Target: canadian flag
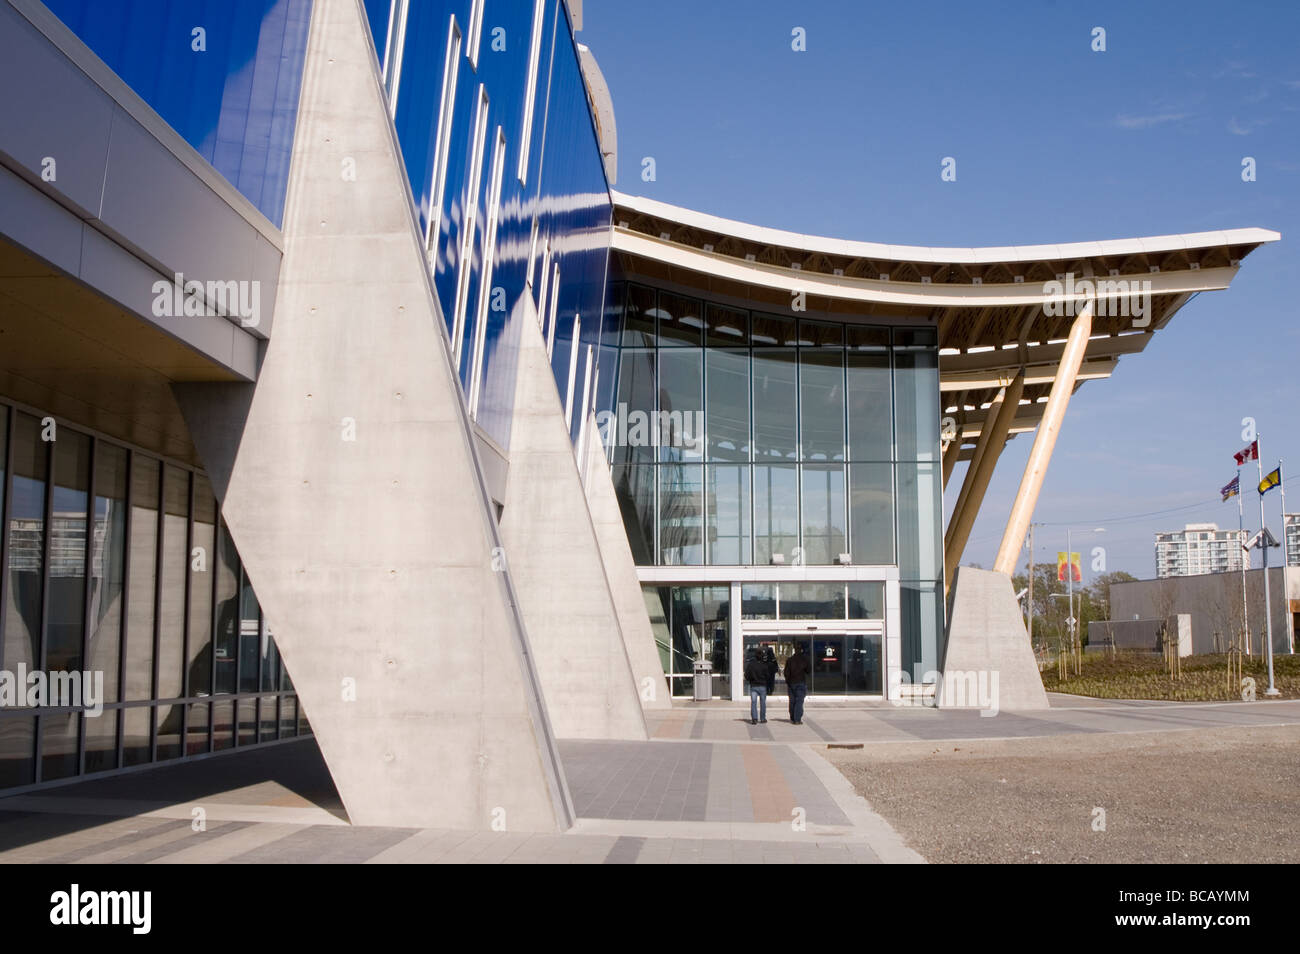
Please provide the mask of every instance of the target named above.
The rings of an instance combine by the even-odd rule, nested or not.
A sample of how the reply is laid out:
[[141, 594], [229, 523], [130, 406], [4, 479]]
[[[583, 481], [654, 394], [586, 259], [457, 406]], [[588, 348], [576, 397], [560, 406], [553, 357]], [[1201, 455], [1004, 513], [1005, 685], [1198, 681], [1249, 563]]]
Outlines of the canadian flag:
[[1244, 465], [1246, 461], [1258, 459], [1258, 441], [1253, 441], [1248, 447], [1234, 455], [1235, 460], [1238, 467]]

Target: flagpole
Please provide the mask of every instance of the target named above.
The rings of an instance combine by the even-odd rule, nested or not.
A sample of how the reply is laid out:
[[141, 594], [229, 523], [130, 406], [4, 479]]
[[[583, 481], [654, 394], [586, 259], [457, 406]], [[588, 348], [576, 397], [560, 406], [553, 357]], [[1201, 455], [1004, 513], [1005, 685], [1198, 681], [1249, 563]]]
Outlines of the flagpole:
[[1250, 551], [1245, 547], [1243, 494], [1241, 480], [1241, 466], [1239, 462], [1238, 467], [1237, 495], [1239, 504], [1239, 544], [1241, 548], [1241, 582], [1243, 605], [1242, 634], [1244, 639], [1246, 651], [1250, 655], [1250, 641], [1248, 621], [1247, 581], [1246, 572]]
[[1257, 489], [1259, 493], [1261, 532], [1260, 541], [1263, 556], [1262, 560], [1264, 577], [1265, 602], [1264, 637], [1269, 679], [1269, 686], [1265, 693], [1268, 697], [1280, 695], [1274, 684], [1273, 659], [1271, 631], [1271, 602], [1268, 569], [1269, 547], [1267, 541], [1268, 536], [1265, 520], [1263, 485], [1262, 456], [1257, 443], [1257, 462], [1260, 480]]
[[[1289, 555], [1287, 547], [1286, 532], [1285, 483], [1282, 468], [1283, 460], [1279, 459], [1278, 467], [1282, 529], [1282, 537], [1281, 541], [1283, 560], [1283, 606], [1289, 608]], [[1288, 650], [1294, 652], [1294, 639], [1288, 624]], [[1284, 609], [1284, 619], [1290, 618]]]

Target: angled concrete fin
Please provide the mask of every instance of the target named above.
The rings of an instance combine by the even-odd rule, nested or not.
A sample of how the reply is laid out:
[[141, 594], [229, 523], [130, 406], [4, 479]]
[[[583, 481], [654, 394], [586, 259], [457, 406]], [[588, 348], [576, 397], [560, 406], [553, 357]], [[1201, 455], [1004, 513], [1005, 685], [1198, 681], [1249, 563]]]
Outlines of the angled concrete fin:
[[171, 387], [218, 500], [224, 503], [235, 458], [251, 405], [255, 386], [251, 384], [212, 382], [175, 382]]
[[657, 647], [613, 483], [611, 470], [605, 455], [594, 413], [587, 422], [585, 481], [588, 505], [599, 545], [608, 584], [643, 708], [647, 710], [671, 709], [671, 699], [661, 658]]
[[1048, 709], [1049, 703], [1010, 579], [1006, 574], [964, 566], [957, 568], [950, 594], [946, 647], [943, 662], [943, 694], [936, 700], [941, 708], [987, 708], [991, 701], [973, 697], [965, 690], [971, 685], [996, 688], [996, 708], [1003, 710]]
[[555, 733], [562, 738], [646, 739], [647, 729], [614, 601], [607, 583], [602, 554], [588, 507], [561, 403], [533, 306], [524, 294], [516, 321], [521, 324], [508, 480], [500, 530]]
[[[349, 816], [355, 824], [552, 832], [572, 825], [572, 807], [504, 561], [412, 213], [411, 201], [358, 0], [315, 0], [288, 195], [275, 325], [233, 462], [223, 512]], [[197, 443], [228, 456], [230, 440], [223, 434]], [[356, 178], [343, 178], [344, 160], [355, 163]]]

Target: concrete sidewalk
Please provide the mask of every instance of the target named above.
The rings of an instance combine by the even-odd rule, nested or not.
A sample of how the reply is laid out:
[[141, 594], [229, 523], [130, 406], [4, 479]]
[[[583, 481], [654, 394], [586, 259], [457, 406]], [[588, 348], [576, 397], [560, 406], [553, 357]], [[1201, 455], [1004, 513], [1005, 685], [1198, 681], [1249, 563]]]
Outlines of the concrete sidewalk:
[[982, 716], [977, 712], [843, 703], [809, 706], [802, 726], [793, 726], [774, 705], [767, 725], [751, 726], [740, 704], [683, 705], [649, 718], [654, 740], [647, 742], [561, 740], [560, 750], [579, 821], [571, 831], [557, 834], [351, 827], [313, 739], [309, 738], [107, 778], [94, 778], [38, 793], [0, 798], [0, 862], [100, 863], [445, 862], [636, 863], [717, 862], [820, 863], [918, 862], [923, 860], [860, 796], [822, 754], [830, 744], [874, 747], [905, 742], [1010, 739], [1300, 724], [1300, 701], [1202, 704], [1115, 702], [1054, 695], [1051, 710]]

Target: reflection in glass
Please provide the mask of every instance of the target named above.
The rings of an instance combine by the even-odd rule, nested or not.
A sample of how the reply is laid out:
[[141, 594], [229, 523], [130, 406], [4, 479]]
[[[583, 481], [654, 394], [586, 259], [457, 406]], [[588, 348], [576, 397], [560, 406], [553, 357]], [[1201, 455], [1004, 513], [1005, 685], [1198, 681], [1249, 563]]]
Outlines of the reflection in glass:
[[798, 474], [795, 465], [754, 465], [754, 511], [755, 563], [762, 565], [769, 564], [773, 554], [782, 554], [788, 565], [794, 560], [793, 550], [798, 544], [799, 521], [798, 506]]
[[796, 322], [793, 318], [756, 312], [751, 315], [751, 340], [754, 347], [794, 347], [798, 341]]
[[85, 770], [87, 774], [117, 768], [117, 731], [119, 714], [118, 710], [105, 710], [98, 716], [86, 715], [84, 719], [85, 745]]
[[659, 466], [660, 488], [660, 518], [659, 523], [660, 561], [661, 565], [698, 565], [704, 563], [703, 531], [703, 466], [696, 464], [666, 465]]
[[667, 587], [657, 587], [643, 586], [642, 592], [656, 646], [664, 672], [671, 673], [672, 659], [671, 661], [672, 643], [669, 621], [671, 590]]
[[237, 743], [239, 747], [255, 744], [257, 740], [257, 698], [248, 698], [237, 700], [238, 724]]
[[773, 620], [777, 619], [776, 588], [774, 584], [742, 584], [742, 620]]
[[827, 565], [836, 563], [839, 554], [847, 552], [844, 489], [844, 469], [842, 465], [808, 465], [803, 466], [802, 481], [803, 519], [803, 560], [806, 565]]
[[262, 640], [262, 626], [261, 611], [253, 589], [245, 574], [241, 596], [241, 608], [239, 652], [239, 692], [256, 692], [259, 688]]
[[674, 695], [690, 695], [693, 691], [693, 667], [696, 659], [710, 660], [713, 666], [712, 690], [714, 695], [729, 695], [728, 621], [729, 609], [729, 586], [700, 587], [680, 586], [671, 588], [672, 670]]
[[706, 503], [708, 518], [709, 563], [713, 565], [743, 565], [751, 562], [750, 503], [750, 469], [748, 465], [712, 464], [707, 469], [707, 484]]
[[698, 460], [702, 459], [704, 430], [702, 363], [703, 353], [700, 349], [664, 350], [659, 353], [659, 412], [656, 418], [656, 435], [660, 448], [660, 458], [665, 461]]
[[848, 619], [884, 619], [884, 582], [867, 582], [852, 582], [848, 584]]
[[213, 575], [217, 562], [215, 534], [216, 526], [216, 504], [209, 479], [201, 474], [194, 474], [194, 507], [192, 553], [189, 570], [190, 580], [190, 598], [187, 664], [188, 696], [209, 695], [212, 689], [212, 631]]
[[[123, 699], [128, 700], [143, 700], [152, 698], [154, 655], [155, 583], [158, 529], [158, 507], [160, 487], [160, 462], [139, 454], [132, 454], [131, 516], [125, 682]], [[128, 713], [124, 736], [128, 742], [139, 727], [141, 715]], [[125, 764], [137, 764], [126, 760]]]
[[845, 640], [846, 691], [850, 693], [863, 693], [878, 694], [882, 693], [881, 635], [849, 635]]
[[817, 351], [809, 349], [800, 352], [800, 390], [801, 446], [803, 459], [811, 461], [841, 461], [845, 459], [844, 395], [843, 356], [840, 350]]
[[702, 345], [703, 322], [701, 304], [698, 300], [687, 298], [672, 293], [660, 291], [659, 296], [659, 322], [658, 329], [659, 343], [661, 347], [681, 345]]
[[855, 565], [891, 565], [894, 561], [894, 528], [893, 465], [887, 463], [859, 464], [849, 465], [850, 497], [850, 539], [852, 560]]
[[78, 774], [79, 766], [78, 746], [80, 714], [72, 711], [41, 714], [39, 721], [41, 736], [41, 781], [72, 777]]
[[627, 290], [626, 307], [624, 319], [622, 342], [623, 346], [640, 347], [653, 347], [655, 343], [655, 329], [656, 293], [654, 289], [636, 285], [628, 285]]
[[278, 732], [278, 723], [277, 700], [273, 695], [260, 698], [259, 715], [259, 726], [258, 741], [263, 742], [276, 740]]
[[156, 745], [156, 759], [160, 761], [178, 758], [181, 754], [182, 733], [185, 704], [159, 705], [157, 712], [158, 719]]
[[613, 421], [606, 429], [607, 445], [614, 448], [613, 459], [615, 463], [647, 463], [654, 460], [654, 427], [656, 403], [656, 356], [654, 351], [623, 349], [619, 358], [618, 394]]
[[297, 729], [296, 700], [294, 696], [288, 695], [281, 698], [279, 717], [279, 733], [281, 738], [289, 738], [297, 735]]
[[[182, 679], [184, 664], [185, 610], [186, 580], [190, 561], [187, 543], [189, 506], [189, 472], [167, 464], [165, 471], [163, 542], [163, 566], [161, 574], [161, 606], [158, 660], [158, 699], [176, 698], [182, 696]], [[179, 752], [179, 740], [175, 741]]]
[[901, 582], [900, 590], [901, 666], [915, 683], [921, 683], [926, 672], [936, 671], [943, 624], [942, 620], [943, 606], [940, 597], [943, 583], [917, 582]]
[[147, 706], [135, 706], [124, 709], [123, 748], [122, 765], [127, 766], [148, 763], [151, 759], [151, 744], [152, 708]]
[[220, 527], [219, 556], [216, 569], [217, 577], [217, 609], [216, 632], [214, 638], [215, 662], [215, 693], [235, 693], [237, 686], [237, 643], [239, 627], [239, 584], [241, 576], [241, 564], [228, 529], [222, 520]]
[[812, 639], [811, 682], [810, 691], [815, 694], [843, 694], [845, 691], [844, 636], [819, 636]]
[[779, 615], [782, 620], [811, 620], [832, 619], [841, 620], [845, 618], [845, 583], [781, 583], [779, 590]]
[[233, 701], [215, 702], [212, 707], [213, 715], [213, 725], [212, 730], [214, 751], [233, 747], [235, 743], [235, 705]]
[[846, 357], [847, 367], [846, 371], [849, 438], [849, 451], [853, 461], [886, 461], [893, 460], [891, 378], [889, 353], [850, 352]]
[[750, 392], [748, 351], [730, 351], [707, 349], [706, 354], [707, 421], [708, 459], [722, 461], [748, 461], [750, 453]]
[[655, 536], [655, 485], [656, 467], [648, 465], [630, 465], [616, 464], [612, 469], [612, 478], [634, 562], [638, 565], [654, 565], [656, 561]]
[[838, 323], [805, 320], [801, 320], [798, 325], [799, 343], [801, 347], [820, 347], [842, 349], [844, 342], [844, 326]]
[[905, 580], [939, 580], [943, 579], [940, 474], [938, 465], [930, 463], [909, 464], [900, 462], [897, 466], [898, 496], [898, 563], [901, 578]]
[[798, 455], [797, 438], [797, 411], [798, 407], [796, 350], [755, 350], [753, 357], [753, 412], [755, 459], [796, 459]]
[[35, 716], [11, 716], [0, 718], [0, 788], [31, 784], [34, 780], [34, 762]]
[[747, 311], [714, 304], [706, 303], [706, 344], [710, 346], [747, 345], [749, 336], [749, 316]]
[[895, 381], [898, 451], [898, 460], [939, 461], [940, 394], [937, 350], [926, 351], [895, 352]]
[[[50, 543], [49, 594], [46, 629], [45, 668], [49, 671], [78, 671], [82, 670], [82, 637], [85, 601], [85, 574], [90, 471], [90, 437], [62, 427], [54, 444], [54, 481]], [[75, 734], [73, 729], [74, 775], [76, 770]], [[43, 735], [53, 730], [43, 725]]]
[[209, 720], [210, 706], [206, 703], [194, 703], [189, 705], [189, 713], [186, 731], [186, 738], [185, 755], [191, 755], [209, 752]]
[[13, 475], [8, 514], [8, 591], [5, 609], [3, 663], [7, 671], [15, 673], [20, 664], [31, 670], [39, 668], [43, 561], [45, 534], [45, 511], [49, 445], [42, 440], [39, 420], [29, 415], [16, 412], [12, 441]]
[[[128, 459], [126, 450], [101, 440], [97, 442], [95, 450], [95, 498], [91, 572], [89, 654], [89, 670], [103, 673], [105, 702], [118, 702], [120, 645], [124, 588], [126, 514], [125, 503], [128, 474]], [[116, 757], [116, 715], [106, 714], [99, 719], [108, 719], [115, 724], [111, 733], [114, 764]], [[90, 732], [88, 720], [87, 767], [90, 771]], [[99, 765], [100, 768], [110, 768], [116, 765]]]

